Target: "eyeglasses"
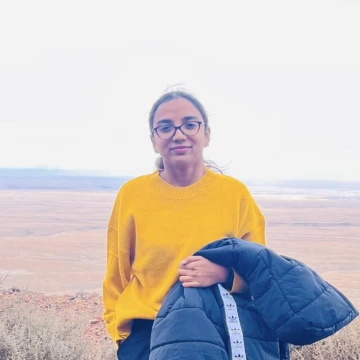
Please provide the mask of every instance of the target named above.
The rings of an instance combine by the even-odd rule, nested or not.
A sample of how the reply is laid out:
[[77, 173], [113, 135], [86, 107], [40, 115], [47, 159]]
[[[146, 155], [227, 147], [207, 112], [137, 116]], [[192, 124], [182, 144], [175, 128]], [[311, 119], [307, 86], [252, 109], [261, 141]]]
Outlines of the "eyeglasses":
[[196, 135], [199, 131], [200, 127], [205, 122], [197, 121], [190, 121], [185, 123], [180, 126], [166, 125], [162, 125], [155, 128], [153, 128], [153, 130], [161, 139], [166, 140], [172, 138], [175, 134], [178, 129], [185, 135], [188, 136], [192, 136]]

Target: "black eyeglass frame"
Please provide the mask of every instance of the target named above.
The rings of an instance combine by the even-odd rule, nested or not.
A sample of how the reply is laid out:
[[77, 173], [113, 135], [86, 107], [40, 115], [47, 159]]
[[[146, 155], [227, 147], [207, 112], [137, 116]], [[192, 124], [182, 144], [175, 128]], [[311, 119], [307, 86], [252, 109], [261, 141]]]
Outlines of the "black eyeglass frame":
[[[201, 125], [205, 125], [206, 124], [202, 121], [197, 121], [193, 120], [179, 126], [169, 125], [161, 125], [156, 127], [151, 130], [156, 133], [161, 139], [166, 140], [170, 139], [171, 138], [175, 135], [177, 130], [179, 130], [186, 136], [194, 136], [199, 132]], [[195, 134], [190, 135], [185, 133], [182, 129], [182, 127], [190, 123], [196, 123], [198, 124], [198, 128]], [[174, 129], [172, 135], [168, 137], [165, 138], [165, 139], [159, 135], [158, 130], [158, 129], [162, 127], [169, 127]]]

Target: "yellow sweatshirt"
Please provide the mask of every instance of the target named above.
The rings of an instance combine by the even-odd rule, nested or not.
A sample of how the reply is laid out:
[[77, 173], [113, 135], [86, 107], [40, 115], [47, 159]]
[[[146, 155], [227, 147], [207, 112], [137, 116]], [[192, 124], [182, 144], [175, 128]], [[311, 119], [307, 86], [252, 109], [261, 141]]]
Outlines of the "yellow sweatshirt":
[[[265, 245], [265, 222], [262, 214], [245, 185], [232, 177], [219, 174], [207, 169], [205, 175], [196, 183], [186, 187], [174, 187], [165, 182], [159, 175], [158, 171], [151, 174], [138, 177], [129, 181], [122, 186], [117, 196], [108, 225], [107, 254], [107, 267], [103, 285], [104, 318], [109, 335], [115, 342], [124, 340], [131, 332], [132, 319], [154, 319], [167, 293], [178, 279], [178, 268], [181, 261], [211, 242], [226, 237], [236, 237]], [[239, 292], [242, 286], [241, 279], [235, 274], [232, 292]]]

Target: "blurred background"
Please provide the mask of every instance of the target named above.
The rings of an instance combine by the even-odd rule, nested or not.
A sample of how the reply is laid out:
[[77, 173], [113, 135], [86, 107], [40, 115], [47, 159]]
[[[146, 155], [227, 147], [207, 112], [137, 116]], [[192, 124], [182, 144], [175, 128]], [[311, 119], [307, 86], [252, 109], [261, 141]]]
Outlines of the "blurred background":
[[209, 113], [212, 130], [212, 141], [204, 156], [228, 168], [229, 173], [243, 179], [313, 179], [360, 180], [360, 143], [358, 139], [360, 114], [360, 6], [358, 1], [236, 1], [151, 1], [6, 1], [0, 3], [0, 168], [26, 167], [68, 169], [124, 176], [133, 176], [154, 170], [155, 155], [151, 147], [147, 117], [152, 104], [168, 86], [180, 83], [200, 98]]

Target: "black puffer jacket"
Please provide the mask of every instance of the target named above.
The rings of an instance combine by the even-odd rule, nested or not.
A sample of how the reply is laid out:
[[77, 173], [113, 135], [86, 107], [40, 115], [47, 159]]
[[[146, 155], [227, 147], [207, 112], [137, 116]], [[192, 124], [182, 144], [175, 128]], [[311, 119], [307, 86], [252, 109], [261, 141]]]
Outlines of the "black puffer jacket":
[[218, 284], [208, 288], [183, 288], [179, 282], [171, 289], [162, 306], [152, 328], [150, 360], [178, 360], [182, 359], [203, 360], [241, 359], [254, 360], [288, 360], [288, 351], [286, 343], [301, 345], [310, 344], [333, 334], [351, 322], [359, 314], [345, 296], [305, 265], [295, 260], [282, 257], [269, 249], [257, 244], [237, 239], [223, 239], [210, 244], [196, 254], [224, 266], [234, 269], [249, 285], [249, 294], [230, 294]]

